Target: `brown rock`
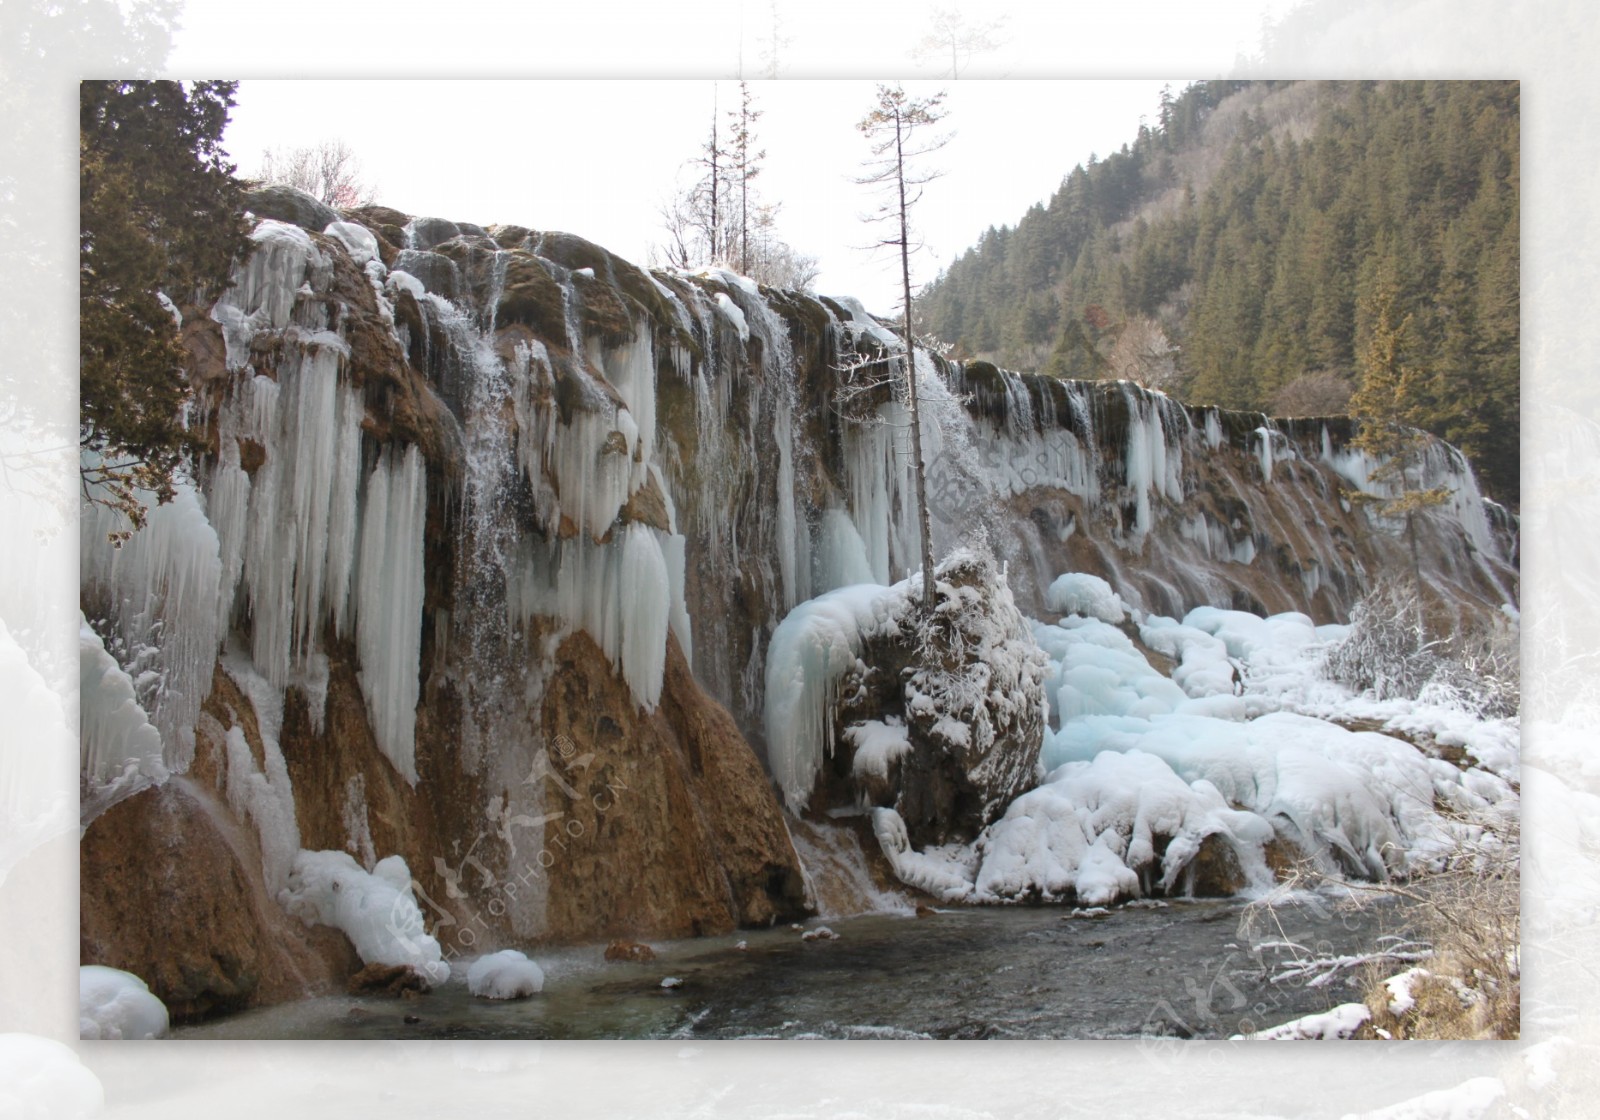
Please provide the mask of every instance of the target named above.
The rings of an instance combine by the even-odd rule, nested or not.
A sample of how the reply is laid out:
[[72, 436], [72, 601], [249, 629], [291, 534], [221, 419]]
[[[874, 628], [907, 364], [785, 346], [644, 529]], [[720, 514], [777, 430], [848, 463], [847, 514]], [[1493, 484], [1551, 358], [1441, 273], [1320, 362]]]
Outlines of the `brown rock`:
[[934, 917], [937, 913], [933, 908], [923, 904], [918, 904], [916, 908], [915, 915], [918, 919]]
[[349, 978], [346, 984], [346, 991], [352, 995], [383, 995], [395, 997], [412, 998], [429, 990], [431, 986], [424, 976], [408, 965], [390, 965], [375, 963], [365, 966]]
[[671, 526], [664, 498], [653, 475], [648, 477], [646, 483], [634, 492], [622, 509], [620, 516], [622, 521], [641, 523], [664, 532], [670, 531]]
[[604, 959], [611, 962], [624, 961], [652, 961], [656, 959], [656, 954], [650, 946], [642, 943], [621, 939], [617, 939], [610, 942], [605, 950]]
[[639, 935], [676, 937], [727, 932], [739, 924], [762, 924], [805, 911], [803, 879], [774, 794], [753, 753], [727, 714], [699, 688], [672, 640], [660, 707], [646, 714], [591, 638], [581, 631], [562, 642], [545, 694], [541, 725], [560, 757], [559, 770], [545, 778], [544, 813], [558, 815], [547, 824], [540, 864], [548, 864], [545, 909], [548, 937], [570, 941]]
[[137, 974], [166, 1005], [174, 1022], [325, 991], [354, 957], [343, 935], [331, 930], [311, 931], [286, 915], [266, 891], [257, 842], [206, 789], [186, 779], [178, 778], [115, 805], [91, 823], [80, 845], [80, 961], [107, 965]]
[[1234, 845], [1222, 834], [1214, 833], [1204, 838], [1185, 876], [1190, 882], [1190, 892], [1197, 897], [1230, 897], [1248, 885]]

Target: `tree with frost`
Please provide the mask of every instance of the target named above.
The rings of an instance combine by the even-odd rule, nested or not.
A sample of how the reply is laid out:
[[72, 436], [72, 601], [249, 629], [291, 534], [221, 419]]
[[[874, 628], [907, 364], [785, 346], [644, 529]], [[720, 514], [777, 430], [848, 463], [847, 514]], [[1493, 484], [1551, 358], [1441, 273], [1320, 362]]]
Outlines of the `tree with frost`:
[[141, 490], [166, 503], [174, 496], [174, 477], [195, 443], [182, 416], [189, 392], [179, 331], [183, 309], [200, 307], [226, 285], [234, 260], [244, 258], [250, 247], [240, 188], [221, 142], [238, 83], [227, 81], [86, 81], [80, 84], [80, 448], [84, 452], [81, 480], [87, 498], [123, 512], [134, 530], [146, 523]]
[[682, 269], [710, 266], [726, 266], [767, 286], [795, 289], [807, 288], [817, 274], [817, 260], [792, 248], [778, 235], [776, 221], [779, 205], [762, 201], [754, 185], [766, 153], [758, 147], [754, 125], [761, 115], [747, 81], [740, 81], [740, 105], [726, 113], [725, 123], [714, 108], [711, 131], [700, 152], [686, 166], [693, 168], [697, 176], [691, 187], [674, 191], [658, 208], [666, 240], [651, 247], [651, 262]]
[[754, 124], [763, 114], [755, 106], [748, 82], [741, 79], [739, 83], [740, 99], [738, 107], [729, 113], [730, 124], [729, 178], [738, 198], [737, 221], [737, 269], [742, 274], [749, 276], [752, 262], [751, 249], [752, 216], [750, 206], [752, 181], [759, 176], [766, 152], [755, 148]]
[[878, 84], [876, 105], [856, 125], [868, 142], [871, 154], [857, 183], [878, 188], [884, 199], [867, 221], [888, 222], [894, 232], [877, 244], [897, 248], [901, 274], [905, 389], [909, 406], [918, 518], [921, 540], [924, 608], [931, 611], [935, 603], [934, 568], [926, 490], [926, 467], [922, 447], [919, 400], [915, 371], [910, 258], [912, 250], [910, 210], [921, 198], [923, 187], [939, 173], [916, 168], [917, 161], [942, 147], [948, 136], [929, 137], [926, 132], [945, 117], [942, 91], [928, 98], [912, 98], [899, 83], [892, 86]]
[[1426, 374], [1406, 361], [1406, 349], [1412, 318], [1409, 313], [1400, 318], [1397, 309], [1397, 285], [1391, 275], [1382, 275], [1364, 302], [1369, 323], [1367, 340], [1361, 355], [1361, 382], [1349, 405], [1358, 423], [1358, 433], [1351, 445], [1378, 459], [1380, 465], [1373, 470], [1370, 479], [1392, 491], [1388, 497], [1363, 491], [1347, 492], [1349, 501], [1374, 507], [1382, 517], [1403, 517], [1412, 560], [1413, 576], [1421, 587], [1417, 519], [1427, 510], [1450, 500], [1449, 489], [1422, 487], [1423, 465], [1432, 439], [1416, 425], [1420, 419]]
[[948, 76], [953, 80], [959, 79], [961, 70], [969, 63], [974, 55], [994, 51], [1002, 45], [999, 34], [1006, 17], [980, 24], [968, 22], [957, 8], [940, 8], [931, 10], [928, 29], [911, 53], [916, 62], [948, 61]]
[[309, 193], [325, 204], [338, 209], [348, 209], [372, 204], [376, 199], [376, 188], [363, 178], [360, 159], [344, 140], [328, 139], [311, 146], [267, 149], [263, 154], [261, 169], [257, 177], [262, 183], [287, 185]]

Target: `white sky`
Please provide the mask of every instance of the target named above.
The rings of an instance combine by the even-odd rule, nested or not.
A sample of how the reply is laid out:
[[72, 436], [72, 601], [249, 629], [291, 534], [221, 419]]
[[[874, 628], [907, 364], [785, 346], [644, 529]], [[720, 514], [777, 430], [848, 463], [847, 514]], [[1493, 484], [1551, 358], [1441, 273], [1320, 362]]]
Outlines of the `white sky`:
[[[673, 189], [709, 129], [714, 95], [721, 110], [737, 102], [737, 81], [681, 80], [366, 81], [245, 80], [226, 140], [242, 171], [256, 170], [265, 149], [342, 138], [357, 152], [383, 203], [407, 212], [481, 224], [508, 223], [574, 232], [643, 265], [650, 245], [663, 239], [657, 208]], [[925, 162], [946, 172], [928, 188], [913, 218], [928, 248], [914, 266], [914, 283], [929, 280], [991, 225], [1014, 224], [1031, 204], [1046, 200], [1073, 165], [1133, 140], [1142, 115], [1154, 119], [1161, 80], [966, 80], [907, 85], [918, 96], [946, 89], [948, 145]], [[780, 202], [779, 232], [790, 244], [820, 260], [819, 291], [860, 296], [874, 309], [889, 310], [896, 301], [898, 270], [889, 251], [861, 249], [883, 233], [860, 220], [876, 204], [869, 188], [855, 185], [868, 144], [853, 126], [874, 102], [874, 82], [856, 80], [754, 81], [759, 145], [768, 153], [756, 185], [763, 199]]]

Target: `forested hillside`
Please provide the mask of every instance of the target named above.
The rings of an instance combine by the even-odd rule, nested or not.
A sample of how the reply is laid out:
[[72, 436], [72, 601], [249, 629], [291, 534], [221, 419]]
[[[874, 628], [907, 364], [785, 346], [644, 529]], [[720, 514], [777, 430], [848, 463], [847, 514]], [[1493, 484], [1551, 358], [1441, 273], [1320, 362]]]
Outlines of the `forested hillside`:
[[918, 302], [921, 327], [967, 356], [1074, 378], [1128, 377], [1188, 400], [1295, 416], [1342, 412], [1358, 384], [1374, 326], [1399, 332], [1398, 362], [1408, 373], [1403, 418], [1463, 447], [1496, 499], [1518, 501], [1519, 347], [1519, 88], [1516, 82], [1200, 82], [1161, 100], [1154, 123], [1116, 153], [1075, 166], [1048, 203], [1035, 205], [1014, 227], [993, 228], [925, 290]]

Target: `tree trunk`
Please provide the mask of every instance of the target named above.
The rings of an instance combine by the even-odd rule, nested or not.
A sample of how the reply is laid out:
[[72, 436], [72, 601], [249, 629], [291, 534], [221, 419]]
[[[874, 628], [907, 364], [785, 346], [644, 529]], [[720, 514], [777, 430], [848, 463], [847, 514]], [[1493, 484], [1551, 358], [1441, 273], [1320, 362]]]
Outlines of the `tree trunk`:
[[925, 611], [931, 613], [935, 604], [934, 566], [926, 491], [926, 472], [921, 438], [919, 397], [916, 378], [909, 269], [909, 234], [901, 122], [896, 118], [896, 165], [900, 223], [900, 240], [903, 298], [903, 334], [905, 346], [905, 366], [911, 417], [912, 442], [923, 575], [923, 602]]

